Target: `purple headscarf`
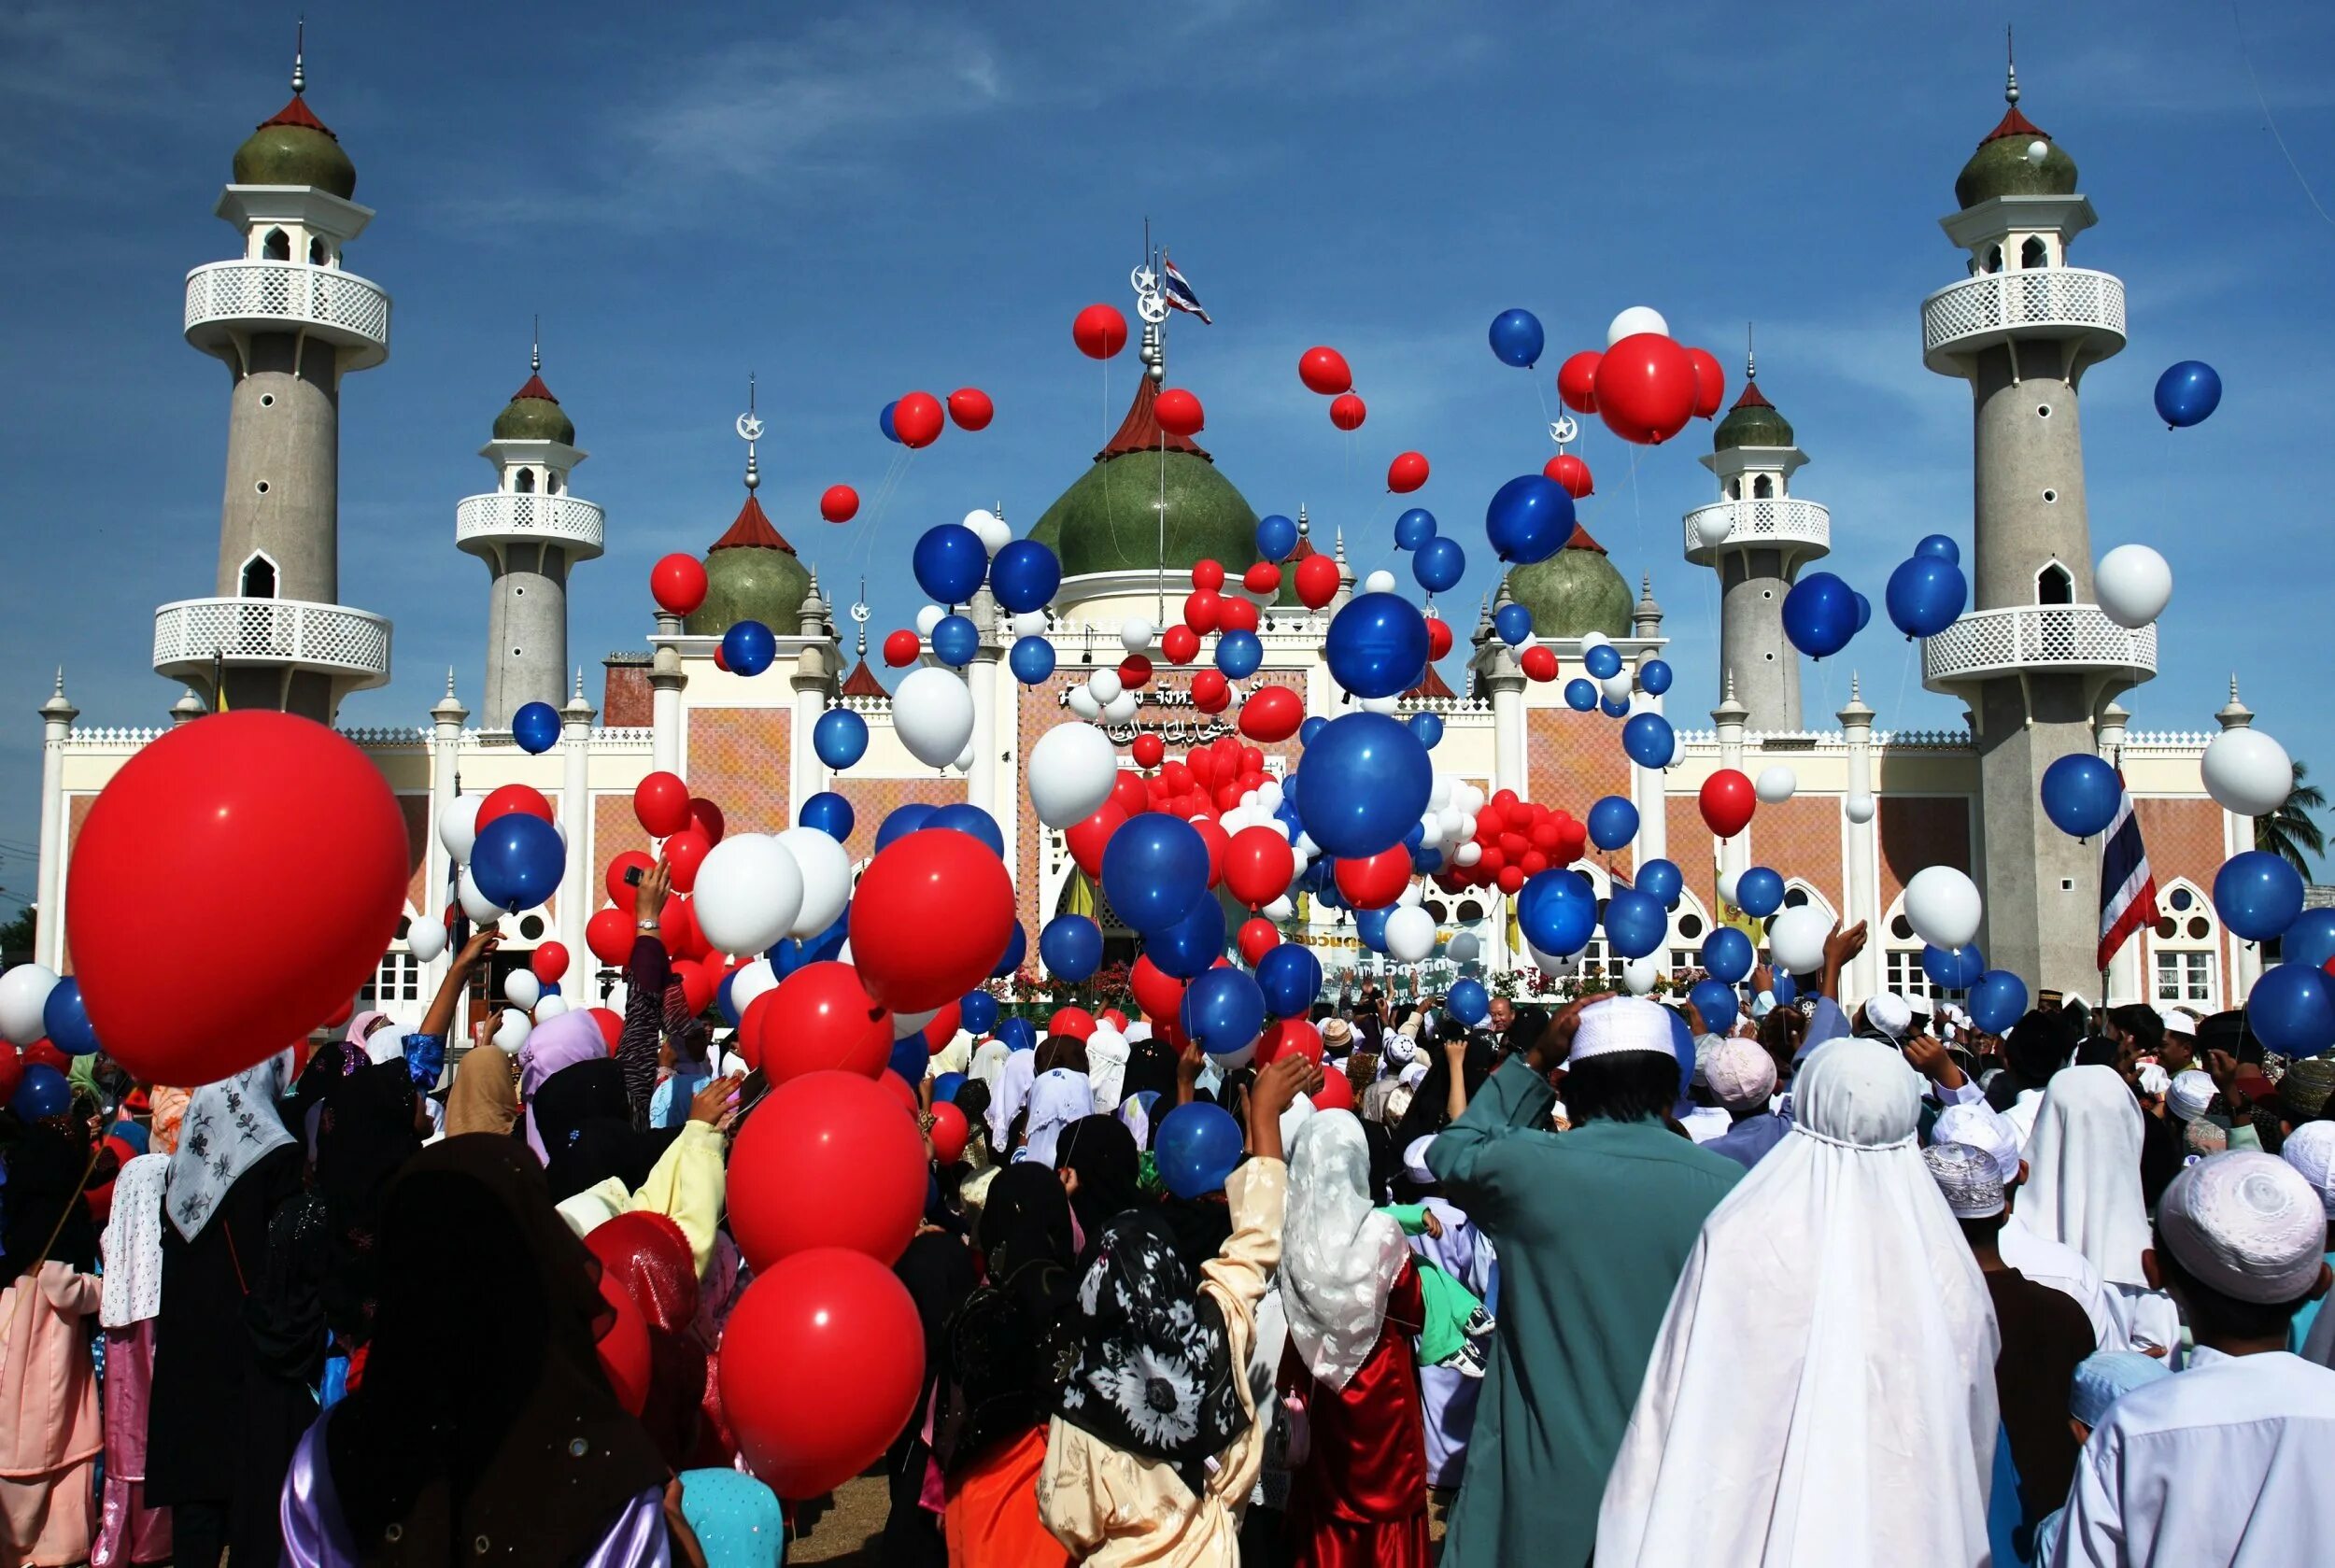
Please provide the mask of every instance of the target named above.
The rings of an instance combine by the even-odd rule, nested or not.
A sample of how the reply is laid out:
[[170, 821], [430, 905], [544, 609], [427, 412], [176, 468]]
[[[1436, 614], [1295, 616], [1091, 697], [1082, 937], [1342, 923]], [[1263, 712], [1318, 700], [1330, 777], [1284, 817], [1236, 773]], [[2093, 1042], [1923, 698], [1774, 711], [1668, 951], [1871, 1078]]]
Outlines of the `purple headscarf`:
[[579, 1010], [557, 1015], [531, 1031], [519, 1051], [519, 1093], [524, 1109], [525, 1139], [539, 1160], [548, 1159], [537, 1131], [532, 1111], [532, 1100], [543, 1083], [560, 1069], [587, 1062], [608, 1059], [609, 1051], [598, 1023], [588, 1010]]

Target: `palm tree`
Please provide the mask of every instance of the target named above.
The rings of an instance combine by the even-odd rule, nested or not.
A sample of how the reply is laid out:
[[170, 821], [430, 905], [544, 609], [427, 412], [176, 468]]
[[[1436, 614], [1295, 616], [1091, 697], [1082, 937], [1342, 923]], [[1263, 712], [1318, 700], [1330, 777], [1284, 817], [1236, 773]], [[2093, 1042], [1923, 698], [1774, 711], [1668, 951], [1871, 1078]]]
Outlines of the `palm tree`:
[[2274, 812], [2254, 819], [2256, 848], [2280, 855], [2308, 880], [2313, 872], [2306, 856], [2324, 855], [2327, 838], [2312, 813], [2327, 807], [2325, 793], [2319, 786], [2306, 784], [2307, 763], [2294, 763], [2294, 787], [2286, 799]]

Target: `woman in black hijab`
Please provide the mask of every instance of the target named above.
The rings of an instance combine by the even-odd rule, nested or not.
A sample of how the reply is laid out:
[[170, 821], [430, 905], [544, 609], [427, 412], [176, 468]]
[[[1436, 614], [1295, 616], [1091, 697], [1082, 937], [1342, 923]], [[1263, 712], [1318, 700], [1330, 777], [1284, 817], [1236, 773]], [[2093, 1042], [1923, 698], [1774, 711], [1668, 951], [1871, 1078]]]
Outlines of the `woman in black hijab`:
[[1091, 1247], [1111, 1219], [1128, 1210], [1148, 1206], [1139, 1187], [1139, 1157], [1132, 1133], [1115, 1116], [1097, 1114], [1075, 1120], [1058, 1137], [1055, 1163], [1080, 1231]]
[[613, 1058], [574, 1064], [552, 1074], [536, 1092], [531, 1109], [546, 1153], [545, 1173], [555, 1205], [612, 1178], [621, 1180], [629, 1193], [644, 1186], [658, 1160], [680, 1135], [680, 1126], [644, 1131], [634, 1128], [623, 1065]]
[[[1176, 1105], [1178, 1090], [1177, 1059], [1166, 1040], [1154, 1035], [1142, 1039], [1130, 1041], [1129, 1059], [1123, 1075], [1121, 1089], [1122, 1101], [1146, 1091], [1159, 1093], [1169, 1109]], [[1153, 1118], [1154, 1123], [1167, 1112], [1161, 1109]]]

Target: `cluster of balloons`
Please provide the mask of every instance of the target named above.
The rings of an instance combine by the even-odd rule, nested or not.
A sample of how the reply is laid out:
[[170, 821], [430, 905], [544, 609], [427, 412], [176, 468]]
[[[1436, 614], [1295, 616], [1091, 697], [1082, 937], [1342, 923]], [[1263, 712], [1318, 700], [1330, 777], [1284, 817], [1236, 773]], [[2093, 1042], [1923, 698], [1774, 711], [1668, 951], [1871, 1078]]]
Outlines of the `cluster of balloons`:
[[1960, 547], [1946, 535], [1930, 535], [1919, 541], [1912, 556], [1893, 570], [1885, 589], [1885, 606], [1893, 624], [1909, 639], [1935, 636], [1960, 616], [1969, 598], [1969, 585], [1960, 566]]
[[1513, 790], [1502, 789], [1488, 798], [1472, 784], [1456, 785], [1441, 802], [1430, 795], [1431, 818], [1422, 816], [1424, 847], [1444, 850], [1447, 865], [1435, 875], [1437, 885], [1451, 894], [1473, 887], [1496, 886], [1503, 894], [1519, 894], [1527, 881], [1552, 867], [1564, 867], [1582, 858], [1597, 820], [1594, 809], [1590, 826], [1578, 821], [1570, 812], [1520, 798]]
[[1299, 380], [1308, 389], [1330, 399], [1328, 413], [1333, 426], [1345, 432], [1358, 429], [1366, 420], [1367, 409], [1364, 400], [1352, 391], [1351, 371], [1343, 355], [1334, 348], [1317, 346], [1301, 354], [1298, 369]]
[[557, 824], [551, 803], [541, 792], [526, 784], [511, 783], [485, 795], [456, 796], [440, 812], [436, 828], [459, 872], [458, 897], [464, 911], [478, 925], [545, 904], [557, 890], [566, 866], [565, 831]]
[[1617, 436], [1638, 445], [1656, 445], [1677, 434], [1691, 417], [1713, 418], [1724, 400], [1725, 377], [1717, 359], [1705, 350], [1682, 346], [1670, 336], [1668, 324], [1659, 313], [1647, 306], [1633, 306], [1617, 315], [1608, 327], [1606, 350], [1578, 352], [1566, 360], [1556, 376], [1560, 400], [1577, 412], [1597, 414]]
[[995, 409], [991, 399], [978, 388], [964, 388], [949, 394], [945, 403], [927, 392], [914, 390], [884, 405], [879, 414], [879, 428], [886, 439], [913, 450], [933, 445], [950, 421], [969, 431], [982, 431], [993, 420]]

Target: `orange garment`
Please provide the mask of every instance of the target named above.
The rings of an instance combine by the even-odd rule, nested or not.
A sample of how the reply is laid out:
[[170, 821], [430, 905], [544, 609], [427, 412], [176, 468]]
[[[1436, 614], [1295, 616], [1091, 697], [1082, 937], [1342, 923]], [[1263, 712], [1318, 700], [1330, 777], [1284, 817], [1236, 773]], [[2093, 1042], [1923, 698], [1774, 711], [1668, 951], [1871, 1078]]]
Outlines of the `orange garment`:
[[91, 1344], [91, 1322], [100, 1305], [100, 1280], [52, 1259], [0, 1292], [0, 1526], [7, 1533], [0, 1560], [37, 1567], [83, 1561], [90, 1549], [94, 1459], [104, 1447]]
[[1071, 1558], [1039, 1519], [1035, 1486], [1046, 1454], [1046, 1429], [1040, 1427], [993, 1452], [948, 1485], [943, 1521], [950, 1568], [1067, 1568]]
[[182, 1122], [191, 1097], [191, 1092], [186, 1089], [158, 1086], [152, 1091], [149, 1144], [151, 1153], [176, 1153]]

